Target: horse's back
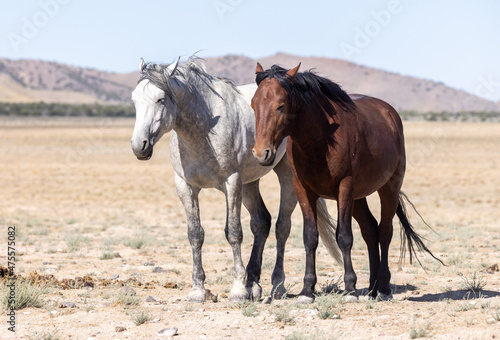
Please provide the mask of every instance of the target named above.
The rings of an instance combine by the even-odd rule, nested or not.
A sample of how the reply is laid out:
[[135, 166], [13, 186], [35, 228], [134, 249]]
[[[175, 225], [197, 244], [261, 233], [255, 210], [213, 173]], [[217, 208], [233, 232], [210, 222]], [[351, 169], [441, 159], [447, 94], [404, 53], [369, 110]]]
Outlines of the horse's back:
[[255, 83], [251, 83], [249, 84], [241, 85], [237, 87], [238, 90], [245, 99], [245, 101], [249, 106], [251, 105], [251, 101], [257, 89], [257, 85]]
[[396, 110], [389, 104], [383, 100], [365, 95], [357, 94], [349, 94], [356, 106], [356, 112], [358, 124], [358, 128], [360, 132], [378, 139], [379, 134], [383, 132], [390, 138], [394, 138], [394, 142], [398, 143], [403, 140], [403, 128], [400, 116]]
[[402, 122], [398, 113], [391, 105], [380, 99], [368, 96], [356, 94], [357, 95], [350, 95], [356, 105], [355, 109], [359, 148], [359, 161], [360, 169], [359, 178], [363, 178], [362, 182], [368, 179], [365, 184], [366, 188], [371, 187], [370, 191], [375, 191], [392, 176], [397, 172], [401, 177], [404, 173], [405, 163], [405, 154], [403, 130]]

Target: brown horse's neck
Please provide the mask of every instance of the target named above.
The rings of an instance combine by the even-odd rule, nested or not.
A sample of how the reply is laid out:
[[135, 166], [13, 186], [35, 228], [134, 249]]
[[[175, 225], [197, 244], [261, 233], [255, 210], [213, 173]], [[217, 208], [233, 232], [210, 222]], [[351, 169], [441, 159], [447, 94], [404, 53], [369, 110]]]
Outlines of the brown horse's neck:
[[334, 144], [335, 132], [340, 125], [342, 110], [333, 104], [337, 113], [331, 116], [326, 113], [319, 105], [311, 107], [306, 107], [305, 105], [301, 105], [293, 114], [295, 115], [294, 126], [290, 135], [291, 139], [299, 145], [303, 147], [309, 147], [313, 148], [318, 147], [324, 147]]

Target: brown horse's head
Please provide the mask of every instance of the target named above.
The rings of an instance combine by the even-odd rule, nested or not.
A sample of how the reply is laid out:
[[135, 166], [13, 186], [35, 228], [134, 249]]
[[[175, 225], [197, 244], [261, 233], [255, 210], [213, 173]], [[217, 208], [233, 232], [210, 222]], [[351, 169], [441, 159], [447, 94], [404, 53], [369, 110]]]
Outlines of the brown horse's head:
[[[273, 163], [275, 156], [276, 149], [291, 132], [293, 126], [290, 111], [291, 104], [289, 98], [288, 93], [279, 81], [271, 75], [267, 76], [263, 79], [259, 79], [259, 74], [263, 74], [264, 70], [258, 62], [256, 70], [258, 86], [251, 104], [256, 116], [256, 138], [255, 145], [252, 151], [254, 156], [260, 164], [265, 166]], [[300, 65], [286, 72], [289, 79], [292, 82], [298, 72]]]

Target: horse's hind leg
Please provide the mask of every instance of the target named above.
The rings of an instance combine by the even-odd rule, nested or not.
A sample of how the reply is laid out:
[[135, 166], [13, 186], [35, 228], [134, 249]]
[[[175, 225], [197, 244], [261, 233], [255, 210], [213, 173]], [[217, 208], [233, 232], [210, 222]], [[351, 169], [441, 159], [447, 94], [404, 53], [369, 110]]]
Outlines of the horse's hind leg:
[[392, 291], [390, 287], [390, 282], [391, 276], [388, 264], [388, 253], [389, 247], [393, 234], [393, 219], [396, 213], [397, 207], [399, 203], [399, 195], [403, 177], [396, 173], [383, 187], [378, 190], [381, 204], [381, 218], [379, 226], [379, 239], [381, 255], [381, 261], [378, 276], [379, 284], [378, 291], [382, 299], [392, 298]]
[[351, 251], [353, 243], [352, 224], [354, 201], [352, 196], [353, 192], [353, 181], [351, 177], [346, 177], [340, 182], [339, 189], [338, 202], [337, 200], [338, 213], [337, 242], [342, 253], [344, 264], [344, 275], [345, 291], [355, 293], [356, 291], [356, 287], [357, 277], [352, 266]]
[[177, 193], [184, 207], [186, 212], [188, 231], [188, 237], [192, 248], [193, 260], [193, 271], [192, 275], [193, 283], [192, 289], [188, 296], [188, 300], [192, 302], [203, 302], [206, 300], [204, 284], [205, 277], [205, 273], [202, 266], [202, 260], [201, 251], [204, 240], [204, 231], [201, 225], [200, 219], [198, 197], [200, 189], [190, 186], [181, 178], [176, 173], [174, 177]]
[[369, 292], [372, 297], [376, 297], [378, 288], [378, 275], [380, 267], [379, 240], [378, 242], [378, 225], [367, 204], [366, 198], [354, 201], [353, 216], [359, 224], [363, 238], [367, 246], [369, 255], [370, 277]]
[[250, 214], [250, 225], [254, 238], [252, 251], [250, 259], [246, 269], [247, 273], [246, 289], [250, 299], [260, 300], [262, 293], [262, 289], [259, 283], [261, 273], [262, 261], [262, 256], [265, 244], [270, 231], [271, 221], [271, 216], [266, 207], [259, 192], [259, 180], [243, 185], [242, 202]]
[[273, 286], [271, 294], [272, 298], [282, 298], [286, 293], [286, 289], [284, 285], [285, 278], [284, 265], [284, 254], [286, 243], [290, 233], [291, 227], [291, 216], [297, 204], [297, 200], [293, 184], [293, 175], [289, 166], [286, 154], [285, 155], [276, 166], [273, 170], [274, 170], [278, 177], [281, 189], [280, 204], [279, 215], [276, 224], [277, 254], [275, 267], [272, 276], [272, 282]]

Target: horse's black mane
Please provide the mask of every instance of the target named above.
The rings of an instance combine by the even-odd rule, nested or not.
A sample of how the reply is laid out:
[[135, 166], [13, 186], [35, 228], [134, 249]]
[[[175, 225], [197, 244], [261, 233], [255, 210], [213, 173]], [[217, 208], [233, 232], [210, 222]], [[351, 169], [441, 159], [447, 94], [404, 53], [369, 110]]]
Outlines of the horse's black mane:
[[273, 65], [270, 69], [257, 73], [256, 78], [257, 86], [266, 78], [276, 78], [284, 88], [288, 94], [293, 109], [299, 109], [304, 106], [309, 107], [313, 104], [317, 104], [327, 113], [331, 115], [337, 113], [330, 100], [342, 107], [345, 110], [350, 110], [355, 108], [355, 104], [349, 96], [339, 85], [328, 79], [317, 75], [311, 70], [297, 73], [295, 77], [293, 78], [287, 74], [287, 70], [277, 65]]

